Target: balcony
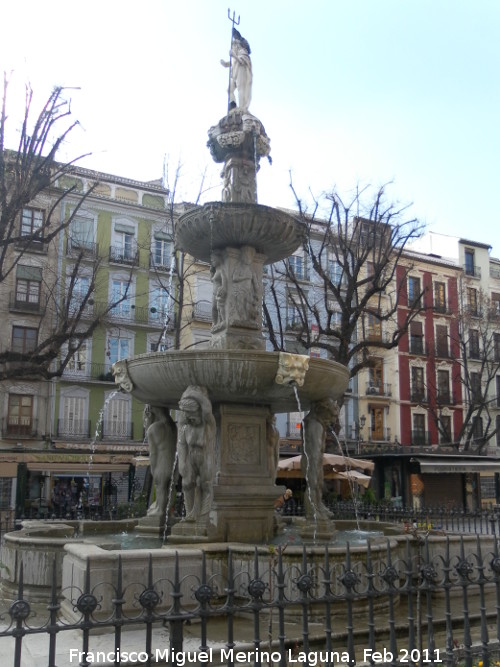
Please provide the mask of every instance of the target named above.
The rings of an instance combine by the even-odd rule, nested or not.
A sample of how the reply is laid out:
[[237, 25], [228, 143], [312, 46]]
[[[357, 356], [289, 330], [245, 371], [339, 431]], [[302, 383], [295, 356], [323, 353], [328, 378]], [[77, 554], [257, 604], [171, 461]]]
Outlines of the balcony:
[[150, 253], [150, 258], [149, 265], [151, 270], [166, 272], [170, 272], [172, 269], [172, 257], [155, 257], [153, 253]]
[[19, 312], [37, 314], [42, 314], [45, 309], [45, 304], [42, 304], [42, 299], [40, 294], [36, 300], [34, 300], [33, 296], [23, 295], [13, 292], [9, 296], [9, 312]]
[[430, 436], [429, 432], [420, 430], [411, 430], [411, 446], [430, 446], [431, 444]]
[[388, 383], [370, 381], [366, 383], [366, 395], [374, 396], [391, 397], [392, 395], [392, 384]]
[[435, 356], [439, 358], [450, 359], [452, 358], [452, 355], [448, 345], [443, 343], [438, 343], [435, 347]]
[[427, 403], [428, 401], [425, 389], [421, 388], [412, 388], [411, 393], [411, 400], [412, 402], [421, 404], [423, 403]]
[[2, 419], [2, 437], [9, 438], [29, 439], [38, 437], [37, 420], [25, 417], [16, 417], [13, 416]]
[[464, 272], [467, 277], [471, 277], [479, 279], [481, 278], [481, 271], [480, 267], [474, 265], [468, 264], [464, 264], [463, 267]]
[[438, 390], [436, 396], [436, 400], [439, 405], [455, 405], [457, 401], [456, 401], [454, 397], [449, 390]]
[[90, 438], [91, 432], [91, 425], [90, 420], [74, 420], [58, 419], [57, 424], [57, 437], [62, 437], [70, 439], [73, 438]]
[[66, 256], [75, 258], [81, 256], [90, 259], [96, 259], [98, 256], [99, 247], [97, 243], [85, 241], [79, 241], [74, 239], [68, 238], [66, 248]]
[[409, 353], [416, 355], [423, 355], [427, 353], [424, 344], [422, 337], [410, 337]]
[[110, 364], [87, 362], [82, 361], [78, 362], [73, 361], [73, 363], [65, 368], [62, 378], [64, 380], [75, 379], [84, 380], [93, 380], [109, 382], [114, 382], [114, 376], [113, 376], [110, 368]]
[[433, 312], [437, 314], [444, 314], [449, 315], [451, 314], [451, 310], [449, 309], [445, 303], [439, 302], [434, 302], [433, 307]]
[[391, 438], [391, 429], [387, 427], [382, 428], [375, 431], [369, 431], [368, 436], [368, 442], [390, 442]]
[[101, 439], [111, 440], [112, 439], [125, 439], [129, 440], [133, 439], [133, 423], [125, 421], [104, 420], [102, 426], [101, 435]]
[[18, 239], [15, 243], [15, 249], [24, 252], [32, 252], [38, 254], [47, 254], [48, 250], [48, 244], [44, 243], [43, 239], [34, 239], [29, 237]]
[[109, 251], [109, 261], [115, 263], [130, 266], [137, 266], [139, 261], [139, 252], [137, 248], [124, 248], [120, 247], [110, 246]]

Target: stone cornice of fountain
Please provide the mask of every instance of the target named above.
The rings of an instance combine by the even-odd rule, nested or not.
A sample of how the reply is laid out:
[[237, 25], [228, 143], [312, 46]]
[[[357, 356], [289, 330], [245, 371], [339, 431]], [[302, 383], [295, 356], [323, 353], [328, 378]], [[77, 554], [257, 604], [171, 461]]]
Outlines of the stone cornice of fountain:
[[[280, 353], [255, 350], [239, 350], [192, 349], [178, 351], [146, 353], [114, 364], [115, 381], [125, 391], [131, 394], [140, 401], [154, 405], [176, 408], [180, 397], [188, 385], [205, 386], [213, 403], [249, 404], [270, 406], [273, 412], [289, 412], [298, 410], [294, 384], [277, 384], [276, 379], [279, 367]], [[318, 358], [310, 358], [303, 385], [296, 387], [301, 407], [307, 410], [312, 402], [329, 397], [336, 399], [346, 388], [349, 375], [347, 368], [336, 362]]]
[[265, 264], [269, 264], [283, 259], [293, 254], [303, 241], [305, 229], [303, 223], [284, 211], [257, 204], [220, 202], [210, 202], [198, 208], [194, 208], [181, 216], [176, 226], [175, 235], [175, 245], [177, 250], [185, 251], [201, 261], [209, 262], [211, 254], [214, 250], [233, 247], [251, 246], [266, 257]]

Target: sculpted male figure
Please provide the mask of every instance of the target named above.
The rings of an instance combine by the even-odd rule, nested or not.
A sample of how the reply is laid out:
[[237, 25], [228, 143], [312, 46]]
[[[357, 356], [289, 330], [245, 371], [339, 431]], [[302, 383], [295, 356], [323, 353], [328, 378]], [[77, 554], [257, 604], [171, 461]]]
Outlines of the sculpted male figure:
[[206, 520], [211, 507], [213, 484], [216, 423], [212, 411], [212, 406], [205, 388], [196, 386], [190, 386], [183, 393], [179, 402], [178, 454], [179, 460], [179, 471], [182, 477], [182, 484], [186, 513], [184, 521], [195, 521]]
[[156, 499], [148, 509], [147, 516], [164, 516], [167, 510], [169, 484], [172, 477], [176, 451], [177, 431], [175, 423], [171, 417], [168, 408], [146, 405], [144, 411], [144, 418], [149, 449], [151, 471], [156, 492]]
[[310, 411], [303, 421], [304, 429], [304, 452], [301, 459], [301, 467], [307, 483], [307, 490], [305, 496], [305, 510], [307, 518], [318, 519], [330, 519], [332, 515], [324, 504], [322, 499], [324, 475], [323, 466], [323, 455], [325, 451], [326, 435], [326, 429], [334, 420], [338, 412], [337, 404], [329, 398], [313, 403]]
[[250, 56], [251, 51], [248, 41], [242, 37], [238, 30], [233, 27], [231, 48], [230, 55], [230, 61], [225, 61], [221, 59], [221, 63], [225, 68], [231, 67], [229, 90], [229, 108], [232, 109], [236, 107], [235, 90], [238, 89], [239, 108], [243, 111], [248, 111], [251, 99], [252, 79], [252, 66]]

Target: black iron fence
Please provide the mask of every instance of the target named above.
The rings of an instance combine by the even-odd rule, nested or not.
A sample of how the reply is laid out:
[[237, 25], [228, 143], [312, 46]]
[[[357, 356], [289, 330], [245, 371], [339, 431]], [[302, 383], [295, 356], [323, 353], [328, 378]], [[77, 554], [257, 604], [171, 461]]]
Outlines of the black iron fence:
[[[70, 585], [58, 591], [55, 561], [52, 573], [52, 590], [43, 611], [33, 606], [24, 590], [21, 562], [16, 597], [0, 614], [0, 649], [6, 665], [23, 666], [23, 650], [33, 641], [38, 642], [39, 665], [63, 665], [173, 664], [182, 667], [189, 663], [233, 666], [238, 664], [310, 667], [359, 664], [472, 666], [481, 660], [484, 667], [495, 663], [500, 637], [500, 556], [496, 537], [483, 544], [482, 539], [458, 537], [454, 542], [444, 538], [439, 542], [409, 538], [394, 550], [393, 540], [363, 547], [362, 553], [347, 546], [341, 557], [326, 549], [304, 547], [294, 558], [286, 549], [258, 548], [245, 565], [238, 551], [229, 550], [223, 562], [203, 556], [198, 573], [180, 575], [181, 554], [174, 554], [170, 576], [158, 578], [156, 560], [150, 555], [142, 582], [135, 582], [125, 575], [121, 556], [117, 556], [112, 581], [91, 584], [91, 568], [88, 564], [82, 588]], [[135, 629], [142, 629], [131, 645], [126, 636]]]

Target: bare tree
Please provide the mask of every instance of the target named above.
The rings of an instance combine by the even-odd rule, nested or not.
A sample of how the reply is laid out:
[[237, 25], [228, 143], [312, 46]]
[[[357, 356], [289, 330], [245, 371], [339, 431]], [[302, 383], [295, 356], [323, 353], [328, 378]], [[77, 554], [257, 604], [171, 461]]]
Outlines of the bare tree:
[[397, 306], [413, 263], [403, 255], [407, 246], [422, 233], [423, 228], [416, 219], [408, 216], [408, 208], [387, 202], [385, 186], [373, 192], [369, 187], [357, 192], [346, 202], [335, 190], [324, 197], [321, 202], [315, 200], [312, 213], [305, 210], [300, 199], [296, 199], [305, 234], [301, 252], [270, 268], [267, 284], [267, 301], [264, 305], [264, 316], [274, 350], [324, 351], [328, 357], [349, 367], [351, 378], [370, 364], [370, 357], [374, 349], [391, 349], [397, 346], [412, 320], [422, 308], [422, 294], [417, 295], [404, 315]]
[[[24, 111], [17, 150], [9, 150], [6, 146], [8, 80], [4, 75], [3, 97], [0, 120], [0, 293], [5, 302], [11, 293], [15, 305], [19, 302], [30, 315], [30, 327], [23, 332], [24, 340], [16, 340], [15, 332], [10, 340], [4, 339], [0, 346], [0, 379], [48, 379], [61, 375], [73, 355], [101, 324], [105, 323], [108, 313], [128, 295], [122, 295], [113, 303], [108, 303], [100, 309], [92, 307], [98, 283], [101, 258], [95, 257], [90, 270], [85, 270], [86, 279], [82, 290], [82, 268], [86, 255], [84, 249], [76, 249], [64, 277], [60, 275], [56, 260], [62, 237], [69, 230], [81, 207], [97, 186], [97, 182], [81, 193], [72, 176], [75, 164], [83, 155], [68, 162], [56, 161], [58, 152], [78, 123], [72, 117], [70, 101], [65, 98], [66, 90], [61, 87], [54, 88], [38, 113], [32, 110], [33, 92], [27, 87]], [[63, 204], [69, 202], [69, 213], [62, 217]], [[35, 254], [44, 261], [31, 261]]]

